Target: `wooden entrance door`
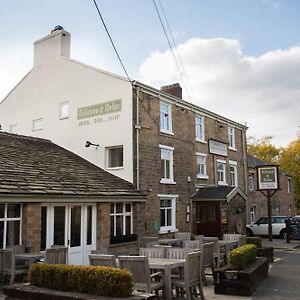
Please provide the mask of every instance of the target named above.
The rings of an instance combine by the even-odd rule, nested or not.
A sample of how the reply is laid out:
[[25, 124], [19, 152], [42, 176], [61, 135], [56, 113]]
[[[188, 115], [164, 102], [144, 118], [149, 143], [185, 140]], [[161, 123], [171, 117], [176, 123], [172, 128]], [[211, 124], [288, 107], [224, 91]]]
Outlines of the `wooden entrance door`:
[[220, 237], [221, 233], [220, 210], [220, 203], [218, 202], [200, 202], [196, 203], [196, 228], [197, 234], [202, 234], [206, 236], [213, 236]]

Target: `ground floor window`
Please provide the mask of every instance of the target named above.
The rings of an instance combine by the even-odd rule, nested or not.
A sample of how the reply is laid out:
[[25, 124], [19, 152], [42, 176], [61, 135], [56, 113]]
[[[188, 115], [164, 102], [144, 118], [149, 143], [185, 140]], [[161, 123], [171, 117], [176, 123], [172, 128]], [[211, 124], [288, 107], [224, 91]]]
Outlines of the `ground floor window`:
[[136, 235], [133, 234], [133, 207], [132, 203], [111, 203], [111, 211], [110, 215], [111, 223], [111, 243], [115, 243], [131, 241], [136, 240]]
[[251, 219], [251, 223], [257, 222], [256, 221], [256, 207], [254, 204], [251, 208], [251, 216], [250, 214]]
[[176, 227], [176, 201], [177, 195], [159, 195], [160, 203], [160, 233], [162, 233], [170, 231], [175, 231]]
[[21, 204], [13, 203], [9, 204], [5, 203], [6, 204], [0, 204], [0, 248], [5, 248], [9, 246], [21, 244], [21, 222], [22, 218], [21, 209]]

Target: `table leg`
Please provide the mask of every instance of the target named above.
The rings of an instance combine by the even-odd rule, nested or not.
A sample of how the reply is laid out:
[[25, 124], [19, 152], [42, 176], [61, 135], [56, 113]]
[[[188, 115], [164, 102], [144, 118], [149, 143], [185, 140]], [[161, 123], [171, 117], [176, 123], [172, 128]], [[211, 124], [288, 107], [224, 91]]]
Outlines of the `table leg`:
[[165, 288], [166, 300], [171, 300], [172, 298], [172, 294], [171, 277], [171, 268], [169, 266], [165, 266]]

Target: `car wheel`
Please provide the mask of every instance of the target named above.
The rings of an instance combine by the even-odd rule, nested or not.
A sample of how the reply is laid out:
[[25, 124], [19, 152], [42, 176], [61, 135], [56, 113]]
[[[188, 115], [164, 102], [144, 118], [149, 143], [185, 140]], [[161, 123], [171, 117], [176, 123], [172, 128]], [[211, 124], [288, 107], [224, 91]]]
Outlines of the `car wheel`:
[[286, 229], [282, 229], [280, 233], [280, 238], [286, 239], [287, 237], [287, 233]]
[[249, 236], [249, 237], [253, 236], [253, 233], [251, 229], [247, 228], [246, 227], [247, 236]]

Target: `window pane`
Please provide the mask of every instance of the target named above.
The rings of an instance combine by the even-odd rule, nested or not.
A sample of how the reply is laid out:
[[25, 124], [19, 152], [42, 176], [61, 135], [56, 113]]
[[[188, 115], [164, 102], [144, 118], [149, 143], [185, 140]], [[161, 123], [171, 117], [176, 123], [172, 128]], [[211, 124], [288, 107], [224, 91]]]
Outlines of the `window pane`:
[[111, 205], [111, 214], [114, 214], [114, 208], [115, 206], [113, 202]]
[[123, 216], [116, 216], [116, 236], [123, 235]]
[[130, 216], [126, 216], [125, 223], [125, 233], [126, 235], [131, 234], [131, 218]]
[[0, 204], [0, 218], [4, 218], [5, 204]]
[[8, 204], [7, 209], [7, 217], [10, 218], [19, 218], [20, 216], [20, 204]]
[[123, 203], [116, 203], [116, 213], [123, 213]]
[[19, 245], [20, 241], [20, 222], [19, 220], [17, 221], [8, 221], [7, 223], [6, 242], [6, 246]]
[[112, 167], [110, 168], [117, 167], [122, 167], [123, 165], [123, 147], [117, 147], [119, 148], [114, 148], [108, 149], [108, 167]]
[[206, 210], [205, 206], [201, 205], [199, 205], [198, 214], [198, 220], [196, 220], [200, 223], [205, 223], [206, 221]]
[[93, 244], [92, 243], [92, 206], [88, 206], [87, 209], [87, 240], [86, 244], [89, 245]]
[[161, 226], [165, 226], [166, 224], [165, 213], [165, 209], [161, 209], [160, 212]]
[[71, 208], [71, 247], [80, 246], [81, 244], [81, 206], [75, 206]]
[[41, 207], [41, 235], [40, 250], [45, 250], [46, 248], [46, 237], [47, 219], [47, 207]]
[[2, 249], [4, 245], [3, 244], [4, 229], [4, 221], [1, 221], [0, 224], [0, 248]]
[[132, 210], [131, 206], [132, 208], [131, 204], [127, 204], [125, 206], [126, 208], [126, 212], [131, 212]]
[[172, 210], [171, 209], [167, 209], [167, 224], [165, 225], [170, 226], [172, 225]]
[[65, 245], [65, 207], [63, 206], [56, 206], [58, 207], [54, 207], [54, 245]]
[[111, 231], [110, 235], [113, 236], [114, 236], [114, 225], [115, 227], [114, 220], [114, 216], [111, 216]]

